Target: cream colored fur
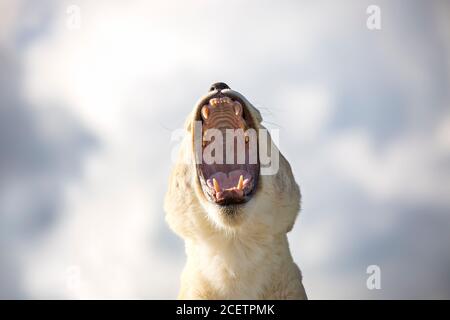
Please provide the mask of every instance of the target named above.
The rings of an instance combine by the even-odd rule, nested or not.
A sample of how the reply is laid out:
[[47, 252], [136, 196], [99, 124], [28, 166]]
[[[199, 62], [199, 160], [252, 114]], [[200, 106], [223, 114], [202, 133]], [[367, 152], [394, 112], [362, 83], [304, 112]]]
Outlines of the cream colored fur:
[[[280, 165], [278, 173], [273, 175], [260, 176], [256, 192], [251, 200], [244, 204], [237, 215], [226, 215], [219, 207], [211, 203], [205, 198], [198, 180], [194, 162], [186, 163], [181, 160], [193, 156], [193, 122], [197, 116], [198, 104], [187, 120], [186, 129], [189, 133], [182, 142], [178, 162], [172, 170], [165, 202], [166, 219], [171, 228], [185, 240], [187, 262], [181, 277], [181, 287], [178, 298], [183, 299], [306, 299], [306, 294], [302, 284], [301, 272], [292, 259], [286, 235], [292, 228], [300, 207], [300, 191], [295, 181], [289, 163], [280, 153]], [[241, 96], [257, 125], [257, 129], [264, 128], [261, 124], [262, 119], [259, 111]]]

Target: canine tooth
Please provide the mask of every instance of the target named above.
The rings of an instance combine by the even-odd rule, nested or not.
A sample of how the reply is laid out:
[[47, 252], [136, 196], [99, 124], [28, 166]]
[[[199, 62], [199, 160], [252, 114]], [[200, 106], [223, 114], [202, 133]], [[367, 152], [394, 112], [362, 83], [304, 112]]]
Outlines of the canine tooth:
[[240, 190], [244, 189], [243, 188], [243, 181], [244, 183], [243, 175], [240, 175], [239, 181], [237, 185], [237, 189]]
[[208, 119], [209, 115], [209, 108], [206, 106], [205, 106], [201, 109], [201, 113], [203, 117], [205, 120]]
[[241, 104], [237, 103], [235, 103], [233, 107], [234, 108], [234, 112], [236, 116], [240, 116], [242, 113], [242, 108]]
[[221, 191], [220, 186], [216, 179], [214, 177], [213, 179], [213, 185], [216, 192], [220, 192]]
[[208, 119], [209, 115], [209, 108], [206, 106], [204, 106], [201, 111], [202, 115], [205, 120]]

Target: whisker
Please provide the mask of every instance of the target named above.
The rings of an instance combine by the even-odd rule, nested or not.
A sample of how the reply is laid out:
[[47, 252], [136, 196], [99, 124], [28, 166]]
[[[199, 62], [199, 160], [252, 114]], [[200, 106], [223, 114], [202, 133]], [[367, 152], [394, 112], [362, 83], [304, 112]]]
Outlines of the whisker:
[[169, 132], [173, 132], [175, 129], [170, 128], [164, 124], [160, 121], [158, 121], [159, 126], [163, 129]]
[[262, 121], [265, 122], [265, 123], [273, 125], [279, 128], [282, 128], [282, 126], [276, 123], [265, 120]]

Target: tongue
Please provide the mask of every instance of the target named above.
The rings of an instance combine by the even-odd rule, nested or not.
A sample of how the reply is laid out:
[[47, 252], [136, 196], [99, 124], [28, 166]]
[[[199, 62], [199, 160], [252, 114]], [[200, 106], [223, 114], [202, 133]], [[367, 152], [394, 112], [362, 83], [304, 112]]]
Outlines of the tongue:
[[208, 178], [207, 183], [212, 189], [213, 187], [213, 178], [216, 179], [220, 186], [221, 190], [231, 189], [237, 186], [239, 179], [242, 174], [244, 181], [244, 183], [246, 179], [250, 180], [251, 176], [247, 171], [238, 169], [240, 170], [235, 170], [230, 172], [227, 174], [223, 172], [217, 172], [212, 175]]

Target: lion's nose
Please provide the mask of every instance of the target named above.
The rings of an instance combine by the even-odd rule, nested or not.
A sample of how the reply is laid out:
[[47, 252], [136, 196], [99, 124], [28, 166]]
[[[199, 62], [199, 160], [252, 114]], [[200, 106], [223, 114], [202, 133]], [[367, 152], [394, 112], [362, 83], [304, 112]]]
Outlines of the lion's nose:
[[216, 91], [214, 90], [220, 91], [226, 89], [230, 89], [228, 85], [225, 83], [221, 82], [217, 82], [217, 83], [212, 84], [209, 91]]

